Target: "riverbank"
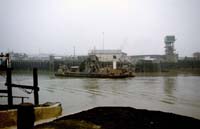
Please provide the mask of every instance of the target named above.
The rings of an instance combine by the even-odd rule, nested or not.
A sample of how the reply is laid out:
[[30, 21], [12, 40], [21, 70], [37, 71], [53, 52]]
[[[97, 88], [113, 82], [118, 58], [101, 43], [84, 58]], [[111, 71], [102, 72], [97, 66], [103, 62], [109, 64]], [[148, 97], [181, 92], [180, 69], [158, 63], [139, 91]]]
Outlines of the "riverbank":
[[63, 128], [78, 129], [163, 129], [168, 128], [168, 129], [172, 128], [177, 129], [181, 128], [182, 129], [196, 128], [200, 128], [200, 120], [189, 117], [168, 113], [157, 111], [152, 111], [140, 109], [137, 109], [129, 107], [98, 107], [89, 110], [74, 114], [62, 117], [52, 122], [36, 126], [34, 129], [59, 129]]

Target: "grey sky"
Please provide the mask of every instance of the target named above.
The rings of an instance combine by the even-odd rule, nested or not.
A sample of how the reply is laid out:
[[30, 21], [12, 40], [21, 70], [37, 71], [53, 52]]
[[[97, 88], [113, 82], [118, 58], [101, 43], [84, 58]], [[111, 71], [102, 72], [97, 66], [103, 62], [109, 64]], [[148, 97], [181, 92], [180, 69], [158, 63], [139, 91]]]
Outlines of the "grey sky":
[[104, 32], [104, 49], [119, 49], [121, 48], [130, 55], [141, 54], [164, 54], [164, 45], [163, 40], [165, 35], [175, 35], [177, 39], [175, 43], [176, 49], [180, 56], [191, 56], [193, 52], [200, 51], [200, 0], [0, 0], [0, 52], [10, 50], [18, 52], [35, 53], [54, 53], [70, 55], [73, 53], [73, 46], [76, 46], [76, 54], [87, 54], [88, 50], [95, 48], [98, 49], [102, 49], [103, 45], [102, 40], [102, 32]]

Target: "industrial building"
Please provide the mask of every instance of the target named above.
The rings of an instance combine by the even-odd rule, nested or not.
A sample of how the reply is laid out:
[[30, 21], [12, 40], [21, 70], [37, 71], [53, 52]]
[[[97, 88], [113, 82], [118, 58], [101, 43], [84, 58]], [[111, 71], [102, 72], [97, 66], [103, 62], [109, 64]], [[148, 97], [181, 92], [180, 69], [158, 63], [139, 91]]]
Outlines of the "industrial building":
[[165, 59], [165, 55], [133, 55], [135, 56], [130, 56], [130, 61], [134, 64], [138, 63], [137, 62], [142, 60], [147, 61], [151, 61], [155, 63], [159, 63], [164, 61]]
[[200, 60], [200, 52], [197, 52], [193, 53], [193, 58], [196, 60]]
[[175, 53], [175, 51], [174, 44], [176, 40], [174, 35], [167, 35], [167, 37], [166, 35], [164, 39], [165, 47], [165, 55], [155, 55], [157, 54], [149, 55], [138, 55], [130, 56], [130, 59], [133, 64], [135, 64], [139, 61], [143, 60], [146, 61], [150, 61], [154, 63], [167, 62], [171, 63], [175, 63], [178, 62], [178, 54]]
[[87, 54], [90, 55], [96, 55], [98, 57], [99, 61], [106, 62], [112, 62], [114, 58], [116, 61], [120, 61], [125, 62], [123, 61], [128, 61], [128, 58], [127, 53], [122, 52], [122, 50], [90, 50], [92, 51]]

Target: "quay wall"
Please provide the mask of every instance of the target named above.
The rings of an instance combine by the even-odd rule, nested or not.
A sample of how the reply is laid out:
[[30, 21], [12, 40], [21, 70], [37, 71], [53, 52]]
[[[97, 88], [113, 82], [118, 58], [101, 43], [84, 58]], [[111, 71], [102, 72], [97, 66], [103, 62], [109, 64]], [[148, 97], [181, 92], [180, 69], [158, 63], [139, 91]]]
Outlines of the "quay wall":
[[165, 62], [155, 63], [151, 61], [144, 61], [138, 62], [135, 66], [136, 72], [160, 72], [177, 71], [195, 71], [200, 72], [200, 60], [180, 60], [176, 63]]
[[[200, 69], [200, 60], [180, 60], [176, 63], [171, 63], [163, 62], [157, 63], [150, 61], [141, 61], [135, 64], [135, 68], [136, 72], [164, 72], [172, 70], [195, 70]], [[54, 61], [46, 60], [12, 60], [11, 65], [14, 69], [15, 70], [22, 70], [33, 71], [31, 70], [35, 67], [39, 69], [37, 70], [44, 71], [57, 71], [59, 65], [67, 65], [68, 67], [73, 66], [80, 66], [82, 60], [52, 60]], [[100, 62], [100, 66], [105, 67], [112, 67], [112, 62]], [[122, 65], [121, 63], [117, 63], [118, 68], [119, 67]]]
[[77, 60], [78, 61], [64, 60], [55, 60], [52, 62], [48, 60], [42, 61], [44, 60], [14, 60], [11, 62], [11, 66], [15, 69], [13, 70], [22, 70], [33, 71], [31, 70], [35, 67], [39, 69], [37, 70], [44, 71], [54, 71], [58, 69], [59, 65], [66, 64], [64, 65], [70, 66], [75, 65], [79, 65], [81, 62]]

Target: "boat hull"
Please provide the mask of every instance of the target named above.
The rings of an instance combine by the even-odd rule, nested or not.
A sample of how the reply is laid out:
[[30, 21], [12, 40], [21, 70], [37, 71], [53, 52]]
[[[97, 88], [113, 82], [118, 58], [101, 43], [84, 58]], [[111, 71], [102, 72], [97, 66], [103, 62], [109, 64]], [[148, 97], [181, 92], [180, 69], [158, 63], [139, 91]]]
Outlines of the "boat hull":
[[[55, 118], [61, 116], [62, 112], [62, 108], [60, 103], [48, 103], [50, 102], [46, 103], [40, 106], [34, 107], [35, 121], [35, 122], [39, 122], [41, 121], [50, 119]], [[9, 109], [5, 110], [1, 110], [0, 113], [0, 128], [4, 128], [8, 127], [17, 126], [17, 109]]]
[[59, 73], [55, 73], [55, 76], [66, 77], [79, 77], [94, 78], [121, 78], [134, 77], [134, 75], [124, 74], [116, 74], [118, 75], [114, 74], [109, 74], [95, 73], [83, 73], [79, 72], [81, 73], [70, 72], [68, 73], [61, 74]]

